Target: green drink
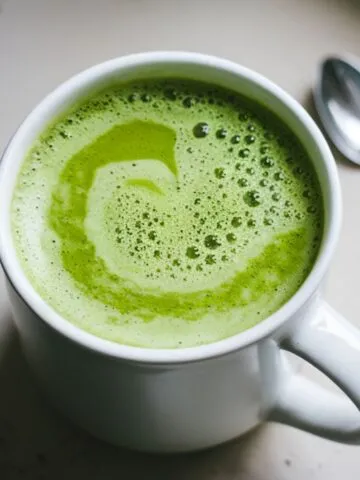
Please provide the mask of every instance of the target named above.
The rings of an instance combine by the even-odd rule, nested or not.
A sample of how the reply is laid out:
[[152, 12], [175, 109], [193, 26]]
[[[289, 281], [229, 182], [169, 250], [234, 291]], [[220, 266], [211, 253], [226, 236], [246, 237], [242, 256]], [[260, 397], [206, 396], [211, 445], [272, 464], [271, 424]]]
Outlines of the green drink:
[[124, 344], [152, 348], [176, 348], [211, 343], [238, 333], [255, 325], [277, 310], [297, 291], [310, 271], [318, 253], [323, 227], [323, 211], [320, 187], [307, 155], [294, 134], [264, 107], [253, 103], [232, 92], [203, 83], [169, 79], [144, 81], [110, 88], [85, 100], [48, 127], [27, 155], [20, 171], [12, 205], [13, 236], [23, 269], [34, 287], [49, 305], [72, 323], [97, 336]]

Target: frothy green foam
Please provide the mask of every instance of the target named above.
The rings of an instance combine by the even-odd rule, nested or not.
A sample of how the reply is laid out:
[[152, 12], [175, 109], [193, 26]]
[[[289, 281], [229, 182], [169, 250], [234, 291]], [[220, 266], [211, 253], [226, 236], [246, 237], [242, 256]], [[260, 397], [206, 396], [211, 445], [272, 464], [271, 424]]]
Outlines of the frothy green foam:
[[47, 129], [26, 157], [20, 171], [12, 205], [13, 234], [20, 260], [31, 282], [49, 304], [70, 321], [98, 336], [122, 343], [153, 348], [171, 348], [209, 343], [240, 332], [254, 325], [275, 311], [295, 293], [310, 271], [319, 247], [322, 229], [322, 203], [319, 185], [305, 152], [291, 132], [264, 108], [249, 102], [231, 92], [195, 82], [176, 80], [152, 80], [111, 88], [85, 101]]

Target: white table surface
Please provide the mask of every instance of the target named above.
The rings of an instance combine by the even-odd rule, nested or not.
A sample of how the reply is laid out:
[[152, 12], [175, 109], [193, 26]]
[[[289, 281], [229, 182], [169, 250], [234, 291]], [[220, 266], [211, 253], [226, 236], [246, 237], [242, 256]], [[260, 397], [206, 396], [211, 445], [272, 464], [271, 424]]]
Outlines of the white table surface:
[[[190, 50], [223, 56], [252, 68], [265, 75], [287, 90], [314, 115], [310, 92], [319, 60], [327, 54], [349, 52], [360, 56], [360, 0], [77, 0], [0, 0], [0, 150], [19, 123], [41, 98], [69, 76], [91, 65], [112, 57], [133, 52], [160, 49]], [[56, 413], [39, 392], [28, 371], [18, 345], [1, 276], [0, 281], [0, 480], [115, 479], [236, 480], [354, 480], [360, 479], [360, 447], [342, 445], [323, 440], [291, 428], [268, 424], [239, 440], [206, 452], [183, 456], [156, 457], [122, 450], [100, 442], [74, 427]], [[359, 309], [360, 219], [360, 168], [348, 163], [335, 152], [338, 164], [344, 199], [344, 218], [340, 241], [330, 271], [326, 295], [333, 305], [360, 327]], [[303, 367], [304, 374], [322, 378], [307, 367]]]

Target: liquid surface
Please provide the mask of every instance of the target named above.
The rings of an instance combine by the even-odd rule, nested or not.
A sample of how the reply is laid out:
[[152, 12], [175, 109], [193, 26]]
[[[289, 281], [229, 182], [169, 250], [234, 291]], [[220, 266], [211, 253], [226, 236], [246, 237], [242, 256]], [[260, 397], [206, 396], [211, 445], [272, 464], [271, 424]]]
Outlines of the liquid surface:
[[278, 309], [295, 293], [310, 271], [320, 245], [323, 217], [320, 187], [303, 149], [289, 130], [266, 110], [228, 91], [196, 82], [174, 80], [158, 81], [152, 80], [109, 89], [85, 101], [47, 129], [26, 157], [19, 174], [12, 205], [12, 224], [15, 243], [24, 271], [39, 294], [58, 312], [74, 324], [100, 337], [125, 344], [153, 348], [178, 348], [214, 342], [250, 328]]

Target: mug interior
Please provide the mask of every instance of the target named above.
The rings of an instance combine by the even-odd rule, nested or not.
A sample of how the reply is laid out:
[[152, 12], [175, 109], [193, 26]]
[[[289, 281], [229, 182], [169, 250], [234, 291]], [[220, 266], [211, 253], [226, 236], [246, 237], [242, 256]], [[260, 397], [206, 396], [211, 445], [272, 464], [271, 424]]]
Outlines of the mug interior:
[[[13, 137], [4, 153], [0, 173], [0, 259], [8, 278], [23, 299], [38, 316], [54, 328], [74, 341], [102, 353], [142, 362], [163, 362], [167, 363], [192, 361], [224, 354], [255, 342], [269, 335], [296, 312], [306, 301], [316, 289], [326, 270], [338, 236], [340, 225], [341, 203], [339, 183], [335, 163], [328, 145], [315, 123], [302, 107], [286, 93], [267, 79], [250, 70], [226, 60], [199, 54], [179, 52], [152, 52], [114, 59], [86, 70], [64, 83], [42, 101], [27, 117]], [[226, 339], [211, 344], [180, 349], [148, 349], [123, 345], [99, 338], [80, 329], [56, 313], [38, 294], [27, 279], [17, 258], [11, 232], [10, 206], [18, 172], [24, 158], [36, 139], [49, 124], [83, 98], [113, 84], [119, 85], [134, 80], [173, 77], [196, 80], [217, 85], [234, 91], [266, 107], [281, 119], [296, 135], [311, 159], [320, 183], [324, 205], [324, 233], [318, 257], [308, 277], [291, 299], [272, 315], [250, 329]]]

